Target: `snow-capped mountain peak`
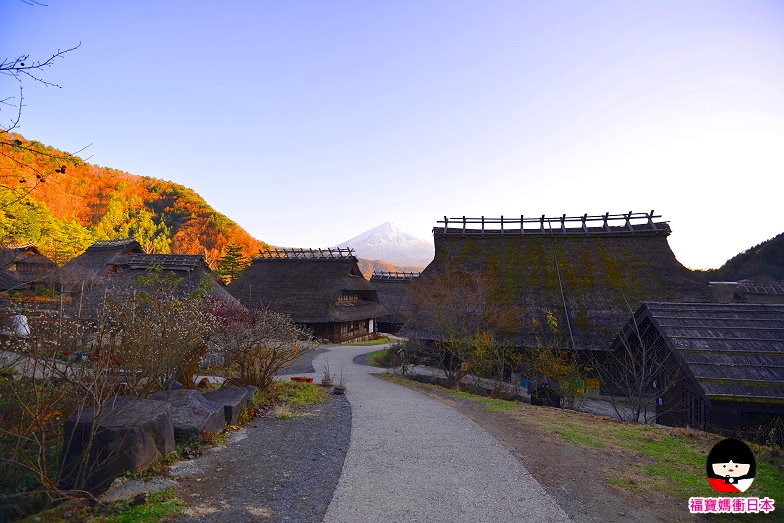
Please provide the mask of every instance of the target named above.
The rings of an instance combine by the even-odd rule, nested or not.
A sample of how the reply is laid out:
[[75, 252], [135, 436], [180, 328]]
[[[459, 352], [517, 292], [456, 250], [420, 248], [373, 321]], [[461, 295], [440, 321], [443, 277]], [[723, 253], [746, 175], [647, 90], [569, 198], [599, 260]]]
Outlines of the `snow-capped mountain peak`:
[[380, 225], [344, 242], [340, 243], [337, 247], [350, 247], [354, 249], [357, 257], [382, 260], [396, 265], [415, 266], [425, 267], [432, 260], [434, 252], [433, 243], [403, 231], [396, 223], [386, 222]]

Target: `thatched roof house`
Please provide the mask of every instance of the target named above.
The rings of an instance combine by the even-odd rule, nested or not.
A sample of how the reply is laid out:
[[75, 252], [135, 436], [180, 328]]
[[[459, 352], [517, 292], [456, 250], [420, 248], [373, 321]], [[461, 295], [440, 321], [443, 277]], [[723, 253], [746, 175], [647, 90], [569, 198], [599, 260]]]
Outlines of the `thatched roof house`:
[[[446, 218], [434, 229], [435, 257], [413, 286], [416, 296], [440, 296], [440, 303], [454, 302], [454, 310], [446, 312], [464, 324], [473, 317], [481, 318], [479, 325], [501, 332], [517, 346], [534, 347], [544, 344], [579, 350], [607, 350], [615, 334], [637, 304], [645, 300], [688, 301], [709, 301], [707, 286], [677, 261], [666, 240], [672, 230], [652, 212], [646, 213], [546, 218]], [[422, 339], [444, 339], [434, 319], [432, 303], [425, 310], [414, 302], [414, 315], [400, 333]]]
[[37, 247], [31, 244], [11, 246], [0, 249], [0, 291], [19, 290], [27, 290], [42, 285], [50, 285], [54, 282], [57, 271], [57, 266], [52, 260], [41, 254]]
[[334, 249], [282, 249], [263, 252], [241, 276], [229, 285], [228, 291], [249, 309], [268, 309], [290, 315], [295, 322], [310, 327], [316, 336], [335, 342], [364, 337], [376, 330], [375, 320], [388, 312], [379, 302], [378, 294], [373, 285], [364, 278], [350, 249]]
[[387, 309], [388, 314], [378, 318], [378, 329], [383, 332], [392, 333], [398, 333], [411, 313], [408, 292], [411, 282], [419, 276], [419, 272], [398, 272], [376, 271], [371, 276], [370, 281], [378, 292], [380, 304]]
[[97, 242], [88, 248], [83, 254], [67, 263], [63, 268], [63, 280], [72, 295], [71, 306], [78, 317], [94, 317], [98, 312], [105, 298], [121, 299], [125, 295], [145, 287], [145, 283], [142, 277], [157, 274], [164, 278], [170, 275], [177, 279], [176, 291], [178, 295], [187, 296], [199, 292], [214, 298], [236, 303], [235, 299], [227, 292], [223, 285], [215, 276], [201, 255], [167, 254], [145, 254], [134, 239], [119, 240]]
[[648, 340], [648, 349], [663, 350], [662, 355], [673, 354], [673, 368], [665, 371], [673, 386], [660, 391], [657, 409], [657, 422], [673, 426], [689, 426], [701, 429], [741, 429], [752, 430], [778, 416], [784, 418], [784, 305], [729, 303], [725, 304], [645, 302], [611, 345], [614, 352], [629, 347], [635, 350], [640, 348], [640, 339]]
[[96, 285], [108, 277], [111, 268], [127, 256], [133, 254], [143, 254], [144, 252], [140, 244], [132, 238], [96, 241], [85, 250], [85, 252], [66, 263], [60, 273], [61, 286], [66, 290], [72, 290], [80, 289], [84, 286]]

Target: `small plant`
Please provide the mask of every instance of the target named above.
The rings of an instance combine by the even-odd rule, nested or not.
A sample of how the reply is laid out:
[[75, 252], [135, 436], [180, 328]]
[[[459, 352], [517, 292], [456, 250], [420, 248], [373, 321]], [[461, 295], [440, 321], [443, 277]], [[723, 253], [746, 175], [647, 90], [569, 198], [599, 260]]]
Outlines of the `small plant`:
[[322, 378], [321, 382], [322, 386], [328, 387], [332, 385], [332, 379], [329, 362], [330, 361], [326, 360], [322, 364]]
[[344, 375], [343, 369], [343, 365], [341, 362], [341, 366], [336, 377], [337, 380], [333, 388], [333, 393], [339, 395], [345, 393], [346, 387], [346, 379]]

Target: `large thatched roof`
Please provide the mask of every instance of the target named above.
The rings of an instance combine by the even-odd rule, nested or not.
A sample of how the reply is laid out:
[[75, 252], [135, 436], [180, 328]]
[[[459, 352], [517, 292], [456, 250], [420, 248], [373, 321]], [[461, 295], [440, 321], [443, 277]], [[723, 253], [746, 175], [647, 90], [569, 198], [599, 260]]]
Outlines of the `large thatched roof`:
[[784, 305], [734, 303], [718, 304], [645, 302], [635, 313], [633, 323], [617, 337], [613, 347], [621, 350], [622, 336], [628, 335], [632, 325], [642, 326], [649, 321], [670, 350], [676, 354], [686, 375], [708, 398], [720, 400], [784, 401]]
[[[452, 293], [464, 292], [470, 299], [481, 293], [486, 304], [493, 307], [491, 316], [502, 314], [506, 323], [514, 332], [514, 344], [531, 347], [544, 343], [582, 350], [606, 350], [619, 328], [639, 303], [645, 300], [680, 301], [709, 301], [707, 286], [677, 261], [667, 242], [671, 230], [667, 223], [654, 221], [653, 212], [637, 214], [549, 218], [516, 220], [505, 219], [500, 229], [498, 219], [444, 219], [442, 227], [434, 227], [435, 259], [423, 272], [414, 286], [419, 294], [432, 295], [444, 290], [436, 288], [449, 280]], [[437, 339], [441, 337], [428, 312], [420, 310], [402, 330], [402, 334], [422, 338]], [[545, 321], [549, 312], [556, 321], [558, 333], [553, 336]]]
[[57, 266], [52, 260], [41, 254], [35, 245], [27, 244], [23, 245], [10, 246], [0, 249], [0, 290], [13, 290], [27, 287], [34, 284], [41, 283], [52, 284], [57, 272]]
[[266, 308], [290, 315], [297, 323], [321, 323], [355, 321], [384, 316], [387, 312], [379, 303], [377, 292], [371, 283], [364, 279], [354, 256], [349, 253], [337, 253], [333, 251], [303, 250], [295, 251], [280, 250], [256, 258], [248, 269], [228, 287], [229, 292], [250, 309]]
[[106, 298], [119, 299], [156, 282], [147, 282], [141, 277], [157, 275], [162, 279], [172, 276], [177, 280], [176, 291], [178, 295], [186, 296], [199, 292], [214, 298], [236, 303], [235, 299], [231, 296], [211, 271], [203, 256], [197, 255], [169, 254], [145, 254], [136, 241], [129, 239], [97, 242], [63, 268], [69, 279], [73, 295], [72, 306], [81, 317], [95, 317]]

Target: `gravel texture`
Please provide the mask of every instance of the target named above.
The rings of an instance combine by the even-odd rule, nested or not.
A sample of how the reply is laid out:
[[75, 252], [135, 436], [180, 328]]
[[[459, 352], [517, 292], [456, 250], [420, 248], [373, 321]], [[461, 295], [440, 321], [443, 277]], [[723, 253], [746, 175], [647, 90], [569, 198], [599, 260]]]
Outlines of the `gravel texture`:
[[317, 356], [314, 365], [328, 358], [334, 375], [342, 369], [348, 388], [347, 395], [352, 407], [352, 430], [351, 443], [337, 487], [324, 519], [330, 521], [563, 521], [568, 519], [567, 515], [515, 457], [481, 427], [450, 407], [417, 392], [376, 378], [372, 374], [383, 370], [351, 363], [358, 354], [379, 350], [380, 346], [339, 346]]
[[187, 508], [181, 521], [254, 521], [258, 520], [312, 522], [322, 521], [341, 472], [349, 443], [352, 412], [345, 396], [333, 396], [328, 402], [304, 408], [304, 416], [289, 419], [257, 418], [246, 428], [232, 434], [228, 445], [215, 448], [200, 458], [175, 464], [169, 472], [179, 483], [178, 496], [186, 502]]

